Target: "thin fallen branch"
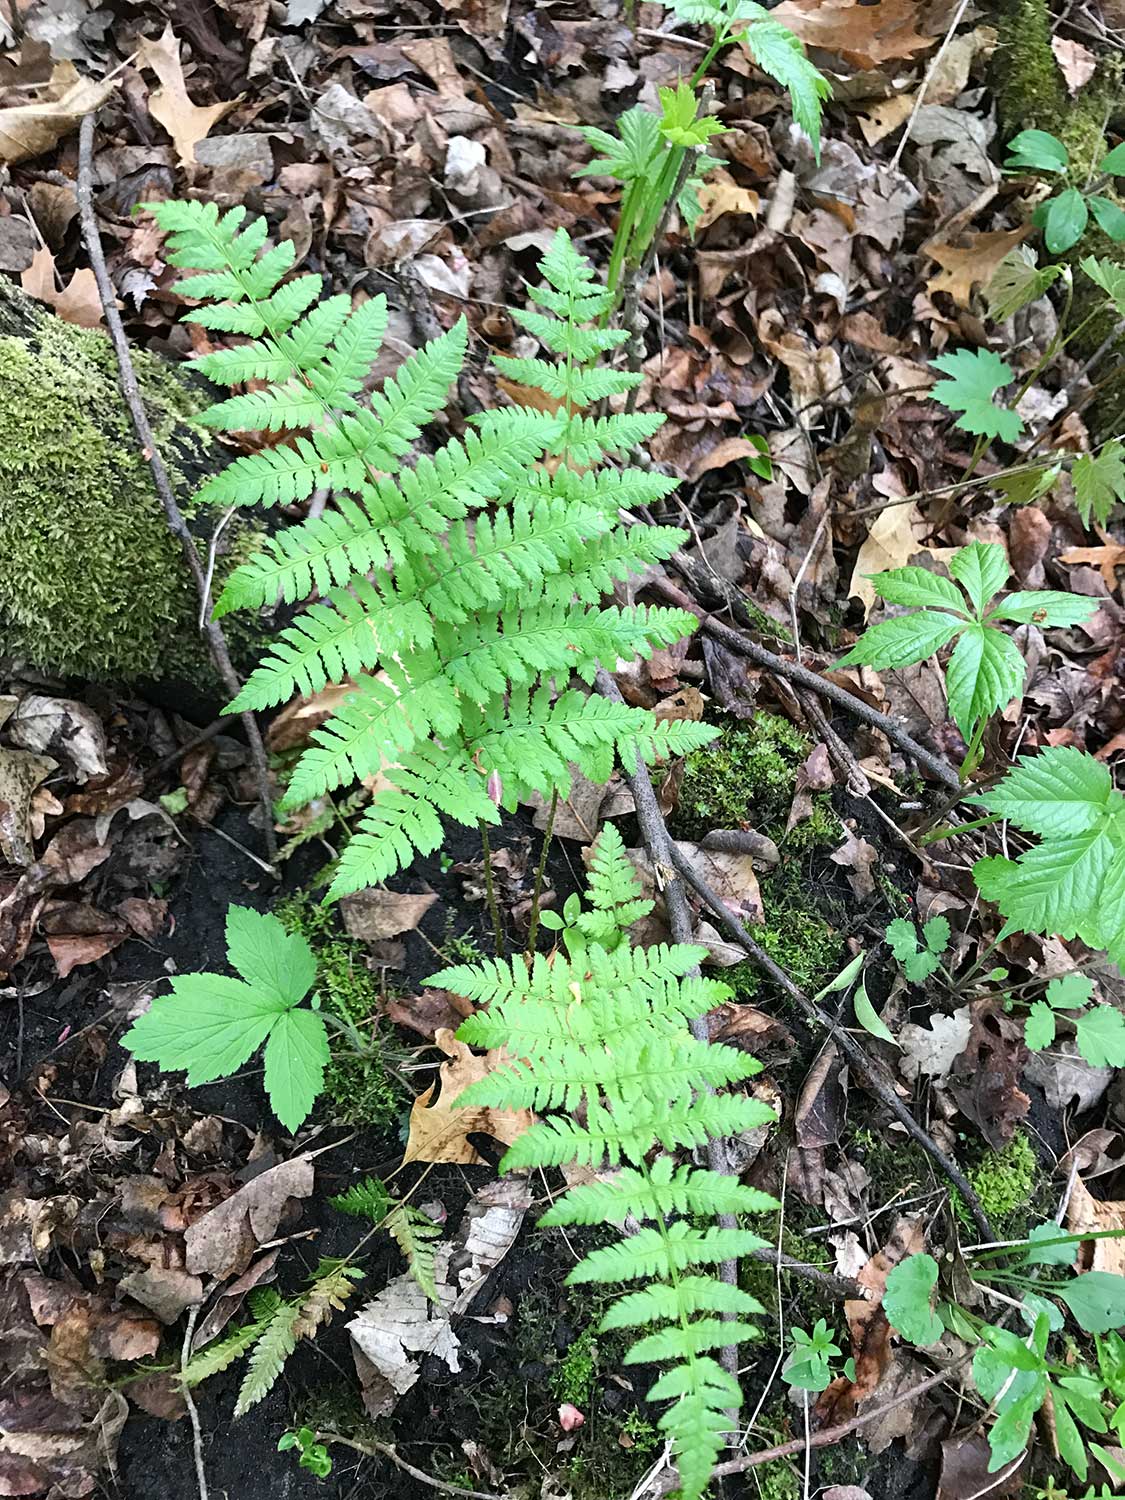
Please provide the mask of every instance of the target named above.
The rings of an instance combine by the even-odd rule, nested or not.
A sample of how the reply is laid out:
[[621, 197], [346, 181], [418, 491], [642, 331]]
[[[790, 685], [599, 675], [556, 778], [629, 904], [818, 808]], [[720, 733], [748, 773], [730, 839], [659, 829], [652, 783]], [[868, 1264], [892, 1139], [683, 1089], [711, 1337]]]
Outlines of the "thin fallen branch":
[[867, 1295], [858, 1282], [850, 1278], [826, 1271], [766, 1246], [750, 1252], [750, 1258], [779, 1267], [785, 1273], [795, 1275], [818, 1286], [825, 1292], [837, 1297], [856, 1299]]
[[[208, 593], [206, 573], [177, 502], [144, 405], [114, 291], [107, 269], [94, 212], [92, 158], [94, 115], [85, 115], [80, 126], [78, 174], [76, 190], [83, 240], [94, 273], [105, 319], [118, 365], [120, 386], [141, 448], [149, 464], [170, 532], [180, 541], [186, 561], [194, 579], [201, 603]], [[249, 711], [240, 717], [248, 740], [264, 822], [264, 839], [271, 866], [277, 852], [267, 758], [263, 741], [254, 716]], [[222, 629], [213, 619], [202, 626], [215, 668], [232, 699], [241, 691], [241, 683], [233, 666]]]
[[370, 1457], [382, 1456], [388, 1459], [403, 1472], [422, 1484], [444, 1494], [462, 1497], [466, 1500], [509, 1500], [509, 1497], [492, 1492], [477, 1491], [440, 1480], [419, 1469], [399, 1456], [394, 1446], [374, 1440], [361, 1441], [330, 1430], [317, 1430], [316, 1439], [324, 1443], [338, 1444]]
[[832, 1445], [897, 1408], [917, 1400], [929, 1391], [949, 1380], [970, 1357], [974, 1351], [970, 1350], [951, 1365], [900, 1393], [890, 1400], [848, 1421], [796, 1439], [752, 1454], [746, 1454], [719, 1464], [713, 1472], [713, 1479], [739, 1473], [781, 1459], [805, 1452], [806, 1447], [818, 1448]]
[[[189, 1386], [184, 1382], [181, 1387], [181, 1392], [190, 1420], [193, 1436], [193, 1455], [199, 1500], [210, 1500], [205, 1471], [202, 1447], [202, 1432], [198, 1411]], [[192, 1345], [200, 1309], [198, 1303], [189, 1310], [186, 1329], [181, 1351], [180, 1371], [183, 1375], [190, 1360]]]
[[941, 1170], [960, 1195], [975, 1224], [985, 1238], [995, 1237], [977, 1194], [963, 1173], [905, 1106], [892, 1085], [880, 1075], [878, 1065], [855, 1038], [809, 997], [755, 940], [726, 904], [694, 870], [675, 845], [669, 842], [669, 861], [711, 911], [730, 937], [742, 947], [749, 957], [798, 1007], [808, 1019], [827, 1031], [870, 1090], [890, 1111]]
[[[692, 944], [694, 929], [685, 886], [673, 866], [673, 845], [645, 763], [638, 752], [635, 773], [623, 773], [634, 798], [640, 832], [652, 862], [656, 881], [663, 897], [672, 939], [675, 943]], [[725, 1140], [716, 1139], [708, 1142], [707, 1151], [708, 1166], [714, 1172], [728, 1176], [733, 1174]], [[614, 702], [621, 703], [623, 699], [615, 681], [604, 669], [599, 669], [596, 680], [597, 691]], [[692, 1035], [698, 1042], [710, 1042], [705, 1017], [693, 1017], [689, 1023]], [[720, 1266], [721, 1279], [730, 1284], [737, 1285], [737, 1263], [728, 1260]], [[722, 1362], [733, 1373], [737, 1373], [737, 1349], [731, 1346], [722, 1350]], [[737, 1228], [735, 1215], [719, 1215], [719, 1224], [726, 1228]]]
[[871, 707], [849, 692], [806, 668], [777, 655], [703, 610], [668, 579], [655, 579], [650, 586], [667, 600], [695, 614], [705, 631], [733, 653], [743, 656], [777, 676], [788, 680], [827, 699], [868, 725], [881, 731], [930, 775], [952, 791], [962, 792], [963, 786], [957, 772], [950, 763], [927, 749], [888, 716]]

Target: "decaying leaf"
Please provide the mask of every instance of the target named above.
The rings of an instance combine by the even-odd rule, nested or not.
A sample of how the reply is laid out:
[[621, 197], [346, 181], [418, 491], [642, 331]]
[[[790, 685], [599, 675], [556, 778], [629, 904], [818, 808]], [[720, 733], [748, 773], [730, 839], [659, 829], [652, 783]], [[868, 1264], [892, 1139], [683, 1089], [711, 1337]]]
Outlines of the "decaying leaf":
[[281, 1218], [291, 1200], [307, 1198], [313, 1192], [314, 1174], [312, 1159], [307, 1156], [299, 1156], [260, 1173], [223, 1202], [190, 1225], [185, 1232], [186, 1265], [189, 1272], [197, 1275], [207, 1273], [219, 1279], [245, 1271], [259, 1246], [275, 1236]]
[[892, 504], [883, 509], [873, 520], [867, 535], [858, 552], [849, 588], [849, 597], [857, 597], [863, 602], [865, 619], [869, 616], [877, 598], [871, 576], [883, 571], [905, 566], [921, 549], [928, 527], [916, 504], [912, 502], [908, 504]]
[[807, 44], [834, 53], [858, 68], [875, 68], [885, 62], [914, 57], [932, 44], [932, 38], [918, 30], [919, 23], [925, 19], [924, 9], [913, 0], [875, 0], [874, 4], [862, 5], [856, 0], [785, 0], [771, 11], [772, 18], [788, 26]]
[[411, 894], [395, 892], [380, 888], [369, 888], [345, 897], [340, 904], [347, 930], [352, 936], [369, 943], [382, 941], [416, 929], [422, 918], [437, 899], [434, 893]]
[[932, 293], [947, 292], [959, 307], [969, 308], [974, 289], [988, 284], [1005, 257], [1026, 238], [1029, 229], [1022, 227], [1011, 231], [968, 233], [962, 236], [963, 244], [949, 244], [933, 241], [927, 243], [923, 249], [942, 267], [942, 271], [927, 281], [927, 289]]
[[[1066, 1212], [1066, 1229], [1072, 1233], [1113, 1231], [1120, 1232], [1125, 1230], [1125, 1201], [1101, 1200], [1094, 1198], [1080, 1178], [1075, 1178]], [[1093, 1271], [1105, 1272], [1120, 1276], [1125, 1274], [1125, 1238], [1111, 1238], [1087, 1240], [1077, 1247], [1076, 1268], [1082, 1272]]]
[[57, 766], [56, 762], [46, 757], [19, 750], [0, 747], [0, 852], [9, 863], [19, 866], [28, 866], [33, 858], [31, 820], [32, 797], [36, 788]]
[[63, 288], [57, 288], [54, 257], [48, 248], [42, 247], [36, 251], [30, 266], [22, 272], [21, 281], [24, 290], [50, 307], [62, 319], [78, 326], [91, 328], [100, 326], [103, 321], [103, 308], [94, 272], [88, 266], [77, 269]]
[[40, 101], [0, 109], [0, 163], [13, 164], [47, 153], [75, 129], [83, 116], [101, 107], [113, 91], [115, 84], [112, 80], [97, 81], [80, 77], [72, 62], [62, 62], [56, 65]]
[[1013, 1136], [1017, 1123], [1025, 1117], [1030, 1107], [1030, 1098], [1017, 1085], [1028, 1054], [1023, 1038], [1022, 1021], [1005, 1015], [990, 1001], [981, 1001], [970, 1006], [971, 1029], [964, 1051], [955, 1061], [950, 1074], [950, 1090], [962, 1112], [975, 1122], [995, 1150], [1001, 1149]]
[[456, 1107], [456, 1099], [471, 1084], [488, 1075], [507, 1060], [507, 1054], [501, 1049], [494, 1049], [482, 1056], [476, 1056], [467, 1045], [457, 1040], [452, 1031], [440, 1028], [435, 1035], [435, 1042], [450, 1060], [441, 1065], [438, 1085], [433, 1085], [416, 1099], [411, 1109], [409, 1131], [404, 1161], [454, 1162], [468, 1165], [481, 1163], [483, 1159], [468, 1140], [470, 1133], [486, 1134], [508, 1146], [534, 1122], [531, 1110], [507, 1111], [485, 1108], [469, 1109]]

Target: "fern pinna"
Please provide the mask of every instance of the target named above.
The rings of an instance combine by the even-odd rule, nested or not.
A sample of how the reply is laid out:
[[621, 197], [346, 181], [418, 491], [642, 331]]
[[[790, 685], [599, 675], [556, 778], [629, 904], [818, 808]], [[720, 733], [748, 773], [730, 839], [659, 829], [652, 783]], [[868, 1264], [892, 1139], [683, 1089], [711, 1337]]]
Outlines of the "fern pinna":
[[713, 1267], [766, 1244], [748, 1228], [699, 1227], [698, 1219], [776, 1209], [775, 1199], [736, 1180], [677, 1160], [673, 1154], [702, 1146], [710, 1139], [757, 1128], [775, 1119], [768, 1107], [742, 1093], [718, 1094], [714, 1090], [758, 1073], [760, 1063], [739, 1050], [695, 1041], [687, 1022], [730, 997], [731, 990], [694, 972], [706, 951], [690, 944], [631, 949], [624, 928], [649, 910], [616, 830], [607, 825], [596, 843], [590, 883], [591, 911], [581, 912], [572, 897], [561, 922], [566, 953], [500, 960], [447, 969], [429, 980], [487, 1007], [463, 1022], [457, 1037], [482, 1048], [505, 1047], [516, 1060], [462, 1093], [459, 1106], [554, 1111], [517, 1139], [502, 1161], [504, 1170], [557, 1167], [570, 1163], [613, 1168], [602, 1180], [573, 1187], [539, 1221], [545, 1225], [618, 1225], [634, 1218], [644, 1227], [588, 1254], [569, 1275], [570, 1282], [645, 1282], [611, 1306], [600, 1328], [648, 1330], [631, 1346], [626, 1362], [671, 1365], [647, 1393], [651, 1401], [673, 1401], [660, 1420], [678, 1462], [683, 1496], [701, 1496], [731, 1427], [731, 1412], [741, 1401], [738, 1382], [715, 1357], [717, 1351], [757, 1335], [750, 1318], [764, 1309], [751, 1295], [719, 1279]]
[[512, 314], [555, 358], [497, 358], [502, 373], [549, 396], [558, 414], [514, 406], [485, 414], [465, 436], [407, 464], [403, 458], [444, 404], [465, 355], [465, 320], [412, 356], [379, 392], [364, 397], [364, 386], [387, 325], [386, 299], [378, 295], [355, 309], [343, 294], [320, 301], [322, 278], [309, 274], [283, 280], [295, 261], [291, 242], [266, 247], [267, 223], [191, 201], [148, 205], [168, 237], [170, 263], [197, 273], [176, 284], [181, 295], [210, 301], [187, 314], [189, 321], [248, 340], [197, 359], [195, 367], [220, 384], [266, 383], [212, 406], [202, 420], [226, 432], [265, 429], [292, 434], [291, 441], [240, 457], [202, 487], [199, 499], [228, 506], [290, 504], [329, 488], [335, 506], [271, 537], [228, 581], [215, 613], [319, 597], [285, 629], [228, 711], [260, 709], [352, 679], [356, 690], [319, 730], [297, 765], [284, 800], [292, 808], [379, 772], [386, 780], [340, 859], [333, 896], [383, 880], [419, 852], [438, 848], [445, 816], [469, 825], [490, 824], [532, 794], [569, 793], [572, 765], [593, 781], [607, 781], [617, 757], [652, 759], [689, 750], [711, 739], [714, 730], [609, 701], [569, 685], [574, 676], [589, 685], [598, 667], [669, 644], [694, 628], [693, 617], [674, 609], [603, 606], [614, 583], [670, 555], [682, 538], [675, 529], [621, 524], [620, 508], [657, 502], [675, 486], [664, 475], [597, 464], [655, 432], [663, 417], [634, 414], [584, 415], [583, 408], [631, 389], [641, 377], [596, 365], [626, 334], [593, 326], [611, 302], [562, 230], [541, 263], [545, 283], [531, 294], [539, 306]]

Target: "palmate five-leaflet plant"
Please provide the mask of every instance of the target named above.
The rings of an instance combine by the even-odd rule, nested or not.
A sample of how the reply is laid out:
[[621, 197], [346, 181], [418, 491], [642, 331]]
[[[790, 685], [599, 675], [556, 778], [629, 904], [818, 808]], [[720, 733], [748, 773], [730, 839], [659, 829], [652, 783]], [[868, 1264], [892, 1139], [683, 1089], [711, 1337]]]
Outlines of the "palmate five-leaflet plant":
[[216, 404], [202, 420], [227, 432], [264, 429], [307, 435], [239, 458], [203, 486], [200, 499], [224, 505], [290, 505], [328, 487], [335, 503], [324, 514], [280, 531], [230, 577], [216, 613], [320, 596], [278, 639], [228, 711], [262, 708], [351, 679], [356, 687], [298, 761], [285, 798], [291, 808], [380, 772], [385, 782], [342, 856], [331, 893], [334, 897], [379, 881], [441, 842], [443, 817], [472, 826], [490, 824], [534, 793], [568, 795], [573, 765], [594, 782], [608, 781], [616, 761], [683, 753], [710, 740], [715, 730], [596, 697], [569, 685], [573, 676], [591, 684], [597, 668], [669, 644], [694, 628], [693, 617], [673, 609], [603, 606], [612, 584], [672, 554], [682, 537], [674, 528], [621, 525], [620, 508], [659, 501], [675, 484], [659, 474], [597, 465], [608, 452], [622, 452], [653, 433], [664, 418], [645, 414], [585, 416], [582, 408], [633, 389], [641, 377], [596, 366], [627, 334], [595, 326], [611, 301], [561, 230], [541, 263], [545, 282], [531, 294], [540, 307], [512, 313], [556, 358], [497, 358], [505, 376], [546, 393], [559, 415], [516, 406], [485, 414], [466, 436], [408, 464], [403, 458], [441, 408], [466, 352], [465, 320], [412, 356], [382, 390], [364, 399], [363, 389], [387, 323], [382, 296], [353, 309], [347, 295], [320, 300], [322, 277], [304, 274], [284, 282], [295, 256], [290, 241], [267, 248], [264, 219], [242, 227], [243, 212], [188, 201], [149, 205], [168, 237], [169, 261], [198, 273], [176, 284], [182, 296], [218, 300], [186, 314], [190, 321], [250, 340], [196, 360], [200, 372], [219, 383], [265, 382], [265, 387]]
[[701, 1219], [773, 1210], [776, 1200], [732, 1178], [676, 1161], [672, 1154], [702, 1146], [710, 1139], [759, 1128], [775, 1119], [767, 1106], [745, 1094], [709, 1092], [755, 1075], [762, 1065], [742, 1051], [693, 1039], [688, 1023], [731, 996], [727, 986], [697, 976], [705, 950], [689, 944], [631, 948], [626, 928], [650, 909], [616, 830], [607, 824], [594, 846], [587, 913], [569, 900], [562, 919], [563, 952], [502, 960], [447, 969], [427, 982], [449, 988], [482, 1007], [457, 1032], [460, 1040], [486, 1048], [505, 1047], [513, 1060], [458, 1096], [458, 1108], [532, 1109], [541, 1117], [507, 1150], [502, 1170], [554, 1169], [571, 1163], [615, 1169], [604, 1178], [570, 1188], [539, 1221], [545, 1225], [623, 1225], [632, 1218], [643, 1226], [591, 1251], [570, 1272], [571, 1283], [641, 1283], [609, 1307], [600, 1329], [632, 1329], [641, 1334], [625, 1357], [627, 1364], [669, 1364], [647, 1394], [650, 1401], [672, 1401], [659, 1423], [673, 1445], [685, 1500], [702, 1495], [742, 1394], [737, 1380], [714, 1355], [757, 1335], [752, 1318], [763, 1310], [754, 1297], [714, 1275], [713, 1267], [766, 1244], [749, 1229], [700, 1224]]

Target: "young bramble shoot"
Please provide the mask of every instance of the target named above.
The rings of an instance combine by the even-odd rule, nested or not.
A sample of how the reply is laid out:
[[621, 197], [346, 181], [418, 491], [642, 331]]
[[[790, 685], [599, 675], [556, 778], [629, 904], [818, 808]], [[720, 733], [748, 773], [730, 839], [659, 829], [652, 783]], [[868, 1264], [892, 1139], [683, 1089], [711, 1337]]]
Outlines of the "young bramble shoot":
[[886, 602], [911, 608], [915, 612], [890, 618], [871, 626], [839, 663], [898, 669], [926, 659], [951, 642], [956, 642], [948, 665], [946, 682], [950, 713], [970, 747], [964, 772], [972, 769], [980, 735], [989, 718], [1022, 693], [1026, 672], [1025, 662], [1013, 640], [999, 627], [1003, 624], [1035, 624], [1042, 628], [1069, 626], [1090, 618], [1097, 610], [1097, 601], [1058, 591], [1040, 590], [1011, 592], [998, 604], [991, 603], [1007, 582], [1010, 564], [1000, 544], [975, 542], [953, 554], [948, 567], [955, 582], [919, 567], [904, 567], [873, 575], [874, 590]]
[[1112, 1004], [1089, 1005], [1095, 987], [1089, 976], [1073, 973], [1051, 980], [1046, 989], [1044, 998], [1034, 1001], [1025, 1022], [1025, 1041], [1030, 1050], [1044, 1050], [1055, 1042], [1059, 1012], [1073, 1025], [1077, 1047], [1083, 1058], [1093, 1067], [1125, 1067], [1125, 1016]]
[[232, 905], [226, 915], [227, 958], [241, 979], [208, 972], [174, 977], [170, 994], [156, 997], [148, 1012], [136, 1019], [121, 1041], [139, 1060], [157, 1063], [165, 1071], [186, 1070], [188, 1085], [195, 1086], [232, 1075], [265, 1044], [265, 1086], [273, 1110], [288, 1130], [295, 1131], [308, 1116], [321, 1090], [330, 1052], [324, 1021], [316, 1010], [300, 1006], [317, 979], [316, 959], [305, 938], [287, 931], [275, 916]]
[[921, 984], [941, 967], [941, 956], [949, 945], [951, 933], [950, 924], [946, 917], [939, 915], [930, 919], [922, 926], [920, 944], [917, 930], [913, 923], [903, 918], [894, 919], [886, 928], [885, 937], [895, 958], [901, 963], [907, 980], [914, 984]]

